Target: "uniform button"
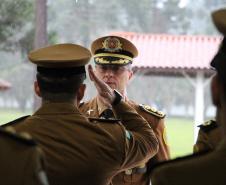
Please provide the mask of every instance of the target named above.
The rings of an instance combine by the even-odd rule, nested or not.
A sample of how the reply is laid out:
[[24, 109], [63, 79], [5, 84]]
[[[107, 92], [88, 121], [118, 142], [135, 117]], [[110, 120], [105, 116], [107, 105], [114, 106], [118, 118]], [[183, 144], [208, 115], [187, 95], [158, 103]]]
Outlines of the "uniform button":
[[131, 169], [127, 169], [125, 172], [126, 175], [131, 175], [133, 170]]

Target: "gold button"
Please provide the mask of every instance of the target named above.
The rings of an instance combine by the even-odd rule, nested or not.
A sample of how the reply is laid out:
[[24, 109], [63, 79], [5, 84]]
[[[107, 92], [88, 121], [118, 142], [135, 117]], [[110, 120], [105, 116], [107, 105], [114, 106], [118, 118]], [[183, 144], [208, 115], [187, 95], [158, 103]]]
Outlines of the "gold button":
[[131, 169], [127, 169], [125, 172], [126, 175], [131, 175], [133, 170]]

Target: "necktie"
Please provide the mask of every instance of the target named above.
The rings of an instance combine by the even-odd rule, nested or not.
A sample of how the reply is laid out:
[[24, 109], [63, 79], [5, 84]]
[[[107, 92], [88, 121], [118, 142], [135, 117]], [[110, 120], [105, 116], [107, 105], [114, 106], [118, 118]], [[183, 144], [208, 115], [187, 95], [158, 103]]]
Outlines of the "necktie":
[[114, 118], [114, 114], [112, 110], [110, 109], [105, 109], [100, 116], [100, 118], [102, 118], [109, 119]]

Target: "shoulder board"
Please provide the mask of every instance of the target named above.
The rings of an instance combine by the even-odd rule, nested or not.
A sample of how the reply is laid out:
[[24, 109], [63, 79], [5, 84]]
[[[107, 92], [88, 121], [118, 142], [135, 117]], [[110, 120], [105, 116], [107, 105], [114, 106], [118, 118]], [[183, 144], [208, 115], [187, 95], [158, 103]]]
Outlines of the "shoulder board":
[[214, 120], [209, 120], [198, 126], [198, 128], [199, 126], [201, 130], [205, 132], [208, 132], [218, 127], [218, 125], [216, 121]]
[[37, 145], [37, 143], [33, 140], [29, 134], [24, 132], [18, 133], [16, 133], [15, 129], [13, 127], [7, 126], [9, 127], [1, 128], [0, 126], [0, 135], [3, 135], [11, 139], [13, 139], [25, 144], [32, 145]]
[[107, 123], [116, 123], [122, 120], [118, 119], [111, 119], [99, 118], [91, 117], [89, 118], [88, 118], [90, 122], [96, 123], [100, 122]]
[[196, 153], [181, 157], [176, 158], [171, 160], [168, 160], [161, 162], [156, 163], [150, 167], [150, 171], [151, 173], [154, 169], [159, 167], [162, 166], [169, 164], [177, 163], [178, 161], [178, 163], [181, 162], [195, 158], [197, 158], [205, 155], [209, 153], [208, 151], [203, 151]]
[[79, 108], [84, 105], [85, 102], [80, 102], [79, 107], [78, 105]]
[[165, 117], [165, 114], [163, 112], [159, 111], [156, 109], [148, 105], [140, 104], [139, 103], [139, 108], [140, 108], [144, 111], [159, 118], [161, 118], [161, 119]]
[[24, 120], [29, 117], [31, 116], [29, 115], [25, 116], [24, 116], [16, 119], [5, 124], [1, 125], [1, 127], [11, 126], [16, 124]]

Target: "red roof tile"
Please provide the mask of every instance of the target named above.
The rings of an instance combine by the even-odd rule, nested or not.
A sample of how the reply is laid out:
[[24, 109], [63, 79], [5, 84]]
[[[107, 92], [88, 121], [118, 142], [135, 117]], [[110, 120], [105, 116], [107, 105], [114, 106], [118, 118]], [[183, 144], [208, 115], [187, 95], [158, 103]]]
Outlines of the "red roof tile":
[[134, 67], [143, 68], [170, 68], [197, 69], [209, 69], [209, 64], [216, 52], [223, 37], [217, 36], [207, 36], [201, 35], [197, 36], [181, 35], [152, 34], [145, 34], [126, 32], [115, 32], [111, 34], [119, 36], [126, 38], [134, 43], [138, 49], [139, 53], [138, 57], [134, 59]]

